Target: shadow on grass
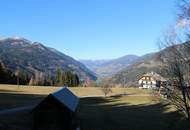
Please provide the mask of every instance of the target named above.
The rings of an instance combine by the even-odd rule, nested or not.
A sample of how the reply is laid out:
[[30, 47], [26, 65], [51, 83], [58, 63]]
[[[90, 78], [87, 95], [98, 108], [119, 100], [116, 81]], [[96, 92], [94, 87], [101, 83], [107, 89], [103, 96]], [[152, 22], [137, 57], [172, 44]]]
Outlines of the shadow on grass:
[[12, 108], [21, 107], [31, 105], [38, 103], [45, 97], [44, 95], [40, 95], [26, 94], [18, 94], [6, 92], [0, 92], [0, 110]]
[[[104, 97], [93, 97], [84, 98], [80, 99], [80, 103], [78, 111], [81, 126], [81, 130], [190, 130], [190, 123], [186, 121], [181, 119], [183, 117], [177, 112], [167, 112], [169, 105], [165, 103], [145, 104], [141, 104], [137, 105], [129, 104], [124, 100], [122, 95], [117, 96], [104, 98]], [[21, 112], [8, 115], [0, 116], [0, 129], [4, 128], [8, 130], [16, 130], [14, 129], [23, 130], [30, 130], [32, 127], [32, 122], [31, 118], [32, 116], [30, 112]], [[11, 106], [21, 106], [26, 105], [37, 104], [46, 96], [40, 95], [20, 94], [0, 93], [0, 106], [10, 107]]]
[[18, 91], [10, 90], [6, 90], [0, 89], [0, 93], [7, 93], [16, 92], [14, 93], [19, 92], [24, 92], [19, 90]]
[[[0, 110], [4, 110], [9, 109], [21, 107], [34, 105], [34, 106], [38, 104], [39, 103], [43, 100], [45, 96], [43, 95], [24, 94], [15, 94], [7, 92], [0, 92]], [[0, 130], [30, 130], [32, 126], [32, 116], [30, 112], [31, 111], [23, 111], [21, 112], [17, 112], [9, 114], [6, 114], [0, 115]]]
[[158, 103], [154, 104], [147, 104], [133, 105], [125, 103], [116, 103], [121, 100], [121, 96], [114, 96], [116, 97], [106, 98], [85, 98], [80, 101], [79, 114], [81, 126], [81, 130], [152, 130], [150, 129], [159, 130], [189, 130], [190, 128], [190, 122], [180, 119], [183, 117], [177, 112], [167, 112], [169, 104]]

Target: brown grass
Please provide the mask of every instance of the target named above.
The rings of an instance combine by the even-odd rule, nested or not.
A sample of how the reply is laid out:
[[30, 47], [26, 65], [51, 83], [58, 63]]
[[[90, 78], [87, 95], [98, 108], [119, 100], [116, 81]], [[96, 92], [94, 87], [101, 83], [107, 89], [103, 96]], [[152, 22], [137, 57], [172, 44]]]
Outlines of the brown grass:
[[[5, 93], [20, 94], [27, 94], [44, 95], [48, 95], [48, 94], [53, 92], [59, 89], [61, 89], [61, 87], [53, 87], [35, 86], [19, 86], [19, 87], [15, 85], [0, 85], [0, 93]], [[89, 96], [100, 95], [104, 95], [101, 89], [102, 88], [94, 87], [70, 87], [69, 89], [75, 94], [78, 96]], [[130, 95], [139, 94], [149, 94], [150, 91], [149, 90], [145, 90], [136, 88], [112, 88], [112, 93], [110, 93], [110, 95], [123, 94], [126, 92], [126, 94]]]
[[[19, 86], [19, 87], [15, 85], [0, 85], [0, 109], [3, 109], [12, 108], [25, 106], [38, 103], [40, 101], [46, 96], [50, 93], [51, 93], [59, 89], [61, 89], [61, 87], [53, 87], [35, 86]], [[72, 92], [78, 96], [103, 96], [104, 94], [101, 89], [102, 88], [92, 87], [71, 87], [73, 88], [69, 88]], [[112, 88], [112, 93], [108, 94], [110, 95], [114, 95], [123, 94], [126, 92], [128, 95], [143, 94], [147, 94], [150, 92], [147, 90], [143, 90], [136, 88], [125, 88], [127, 89], [121, 88]]]
[[[134, 130], [146, 130], [150, 129], [159, 130], [170, 130], [168, 129], [177, 130], [181, 129], [185, 130], [189, 130], [190, 126], [188, 121], [181, 120], [181, 115], [173, 109], [172, 110], [170, 105], [161, 101], [155, 101], [155, 97], [147, 96], [151, 92], [148, 90], [144, 90], [136, 88], [126, 88], [128, 89], [120, 88], [112, 88], [112, 94], [123, 94], [126, 92], [127, 95], [133, 95], [131, 96], [119, 96], [103, 97], [92, 97], [84, 98], [80, 99], [79, 109], [78, 109], [80, 120], [81, 126], [81, 130], [127, 130], [125, 129]], [[0, 101], [1, 107], [8, 108], [12, 107], [16, 107], [25, 105], [29, 103], [37, 103], [41, 100], [48, 94], [55, 91], [61, 88], [53, 87], [39, 87], [41, 86], [34, 87], [22, 86], [18, 87], [13, 85], [0, 85]], [[4, 115], [0, 117], [0, 123], [6, 126], [15, 127], [19, 127], [25, 130], [31, 126], [31, 122], [30, 118], [31, 114], [28, 112], [17, 113], [8, 115]], [[76, 95], [81, 96], [86, 96], [101, 95], [103, 94], [100, 88], [90, 87], [85, 88], [70, 88]]]

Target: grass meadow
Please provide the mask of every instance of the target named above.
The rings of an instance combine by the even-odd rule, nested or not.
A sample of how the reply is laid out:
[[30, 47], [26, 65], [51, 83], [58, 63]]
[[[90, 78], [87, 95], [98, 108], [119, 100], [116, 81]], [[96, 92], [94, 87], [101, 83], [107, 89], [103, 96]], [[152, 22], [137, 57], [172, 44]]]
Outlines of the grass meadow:
[[[148, 90], [144, 90], [136, 88], [113, 88], [112, 92], [109, 96], [105, 97], [91, 97], [81, 98], [78, 110], [80, 121], [81, 130], [152, 130], [150, 129], [159, 130], [190, 130], [190, 123], [184, 120], [183, 116], [179, 113], [166, 101], [154, 96], [149, 95], [151, 92]], [[32, 104], [36, 104], [40, 102], [45, 96], [54, 91], [61, 88], [49, 87], [32, 87], [20, 86], [19, 88], [16, 86], [12, 86], [0, 85], [0, 106], [1, 110], [3, 109], [23, 106]], [[0, 116], [0, 123], [8, 127], [6, 128], [13, 129], [25, 130], [29, 129], [32, 124], [31, 120], [31, 116], [29, 111], [24, 111], [18, 113], [3, 115]], [[84, 96], [103, 95], [103, 94], [100, 88], [94, 88], [88, 87], [86, 88], [68, 88], [74, 93], [78, 96]], [[122, 94], [126, 93], [126, 95]]]

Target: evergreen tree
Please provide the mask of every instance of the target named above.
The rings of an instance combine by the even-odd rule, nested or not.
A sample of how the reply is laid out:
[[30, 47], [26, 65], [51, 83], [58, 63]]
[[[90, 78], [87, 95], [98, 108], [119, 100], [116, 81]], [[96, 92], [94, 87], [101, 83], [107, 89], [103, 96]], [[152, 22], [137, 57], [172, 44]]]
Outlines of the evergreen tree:
[[62, 73], [61, 69], [58, 68], [56, 72], [56, 81], [55, 82], [57, 86], [61, 86], [63, 83], [62, 77]]
[[53, 86], [53, 79], [51, 75], [52, 74], [48, 74], [45, 85], [49, 86]]

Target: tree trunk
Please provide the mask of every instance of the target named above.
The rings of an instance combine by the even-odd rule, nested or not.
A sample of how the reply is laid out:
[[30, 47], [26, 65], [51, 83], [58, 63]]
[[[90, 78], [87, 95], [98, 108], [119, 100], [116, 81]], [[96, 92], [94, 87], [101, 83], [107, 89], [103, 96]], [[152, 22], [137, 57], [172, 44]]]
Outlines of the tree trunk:
[[186, 96], [186, 90], [183, 79], [181, 77], [180, 80], [180, 84], [182, 91], [183, 100], [185, 105], [185, 109], [188, 121], [189, 119], [190, 121], [190, 116], [189, 107]]
[[17, 85], [19, 89], [19, 77], [17, 75]]

